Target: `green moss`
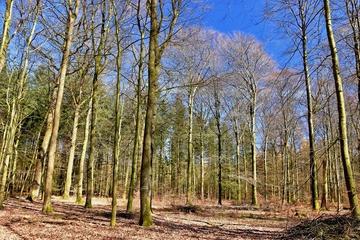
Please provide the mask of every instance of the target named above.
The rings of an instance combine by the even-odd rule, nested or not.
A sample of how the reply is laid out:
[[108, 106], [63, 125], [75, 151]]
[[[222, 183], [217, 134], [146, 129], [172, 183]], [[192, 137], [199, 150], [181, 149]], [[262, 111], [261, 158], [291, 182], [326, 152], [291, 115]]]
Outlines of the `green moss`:
[[49, 214], [53, 212], [53, 208], [52, 207], [51, 202], [48, 203], [43, 206], [42, 212], [46, 214]]

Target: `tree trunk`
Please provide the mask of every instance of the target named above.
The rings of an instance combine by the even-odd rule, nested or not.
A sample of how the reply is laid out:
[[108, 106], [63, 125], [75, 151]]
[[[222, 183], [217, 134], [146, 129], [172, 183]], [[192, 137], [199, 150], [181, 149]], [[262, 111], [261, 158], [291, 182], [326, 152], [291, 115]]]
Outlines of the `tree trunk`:
[[[102, 15], [99, 43], [97, 47], [95, 46], [95, 42], [94, 38], [96, 37], [94, 32], [92, 33], [94, 52], [94, 72], [92, 84], [92, 104], [91, 111], [90, 134], [90, 143], [89, 156], [87, 164], [87, 184], [86, 195], [85, 208], [92, 208], [92, 200], [94, 193], [94, 168], [95, 150], [97, 142], [97, 119], [99, 96], [99, 79], [100, 75], [103, 70], [103, 62], [102, 64], [103, 56], [103, 51], [105, 47], [105, 34], [107, 33], [106, 28], [106, 15], [105, 13], [106, 9], [106, 5], [105, 1], [102, 1], [101, 6], [101, 17]], [[95, 29], [94, 25], [92, 29]]]
[[[204, 200], [204, 165], [204, 139], [203, 134], [204, 130], [203, 123], [201, 123], [200, 134], [200, 196], [201, 200]], [[203, 121], [203, 119], [200, 120]]]
[[315, 211], [319, 209], [318, 185], [317, 176], [317, 169], [315, 145], [314, 135], [313, 112], [312, 96], [311, 85], [311, 81], [308, 64], [307, 27], [306, 18], [303, 6], [300, 3], [299, 8], [301, 24], [301, 34], [302, 52], [303, 68], [306, 88], [307, 102], [307, 120], [308, 124], [309, 144], [310, 173], [310, 178], [311, 200], [312, 207]]
[[217, 86], [213, 86], [215, 87], [214, 91], [215, 107], [215, 116], [217, 131], [218, 151], [218, 205], [222, 205], [222, 141], [221, 143], [222, 139], [221, 122], [220, 107], [220, 101], [216, 87]]
[[188, 139], [187, 146], [188, 144], [187, 161], [187, 166], [186, 185], [186, 204], [191, 204], [191, 197], [193, 189], [192, 190], [191, 183], [191, 169], [193, 162], [193, 111], [193, 103], [195, 91], [190, 87], [188, 95], [189, 104], [188, 107], [188, 112], [189, 116], [188, 123]]
[[91, 117], [92, 97], [89, 101], [89, 104], [86, 118], [83, 143], [81, 156], [80, 158], [78, 176], [77, 182], [76, 201], [77, 204], [83, 204], [83, 180], [84, 170], [84, 166], [86, 155], [88, 145], [89, 133]]
[[268, 183], [268, 178], [267, 161], [268, 145], [268, 137], [269, 136], [265, 135], [264, 144], [264, 178], [265, 182], [264, 183], [264, 192], [265, 202], [267, 202], [268, 198], [268, 191], [267, 187]]
[[140, 33], [141, 31], [140, 48], [139, 60], [138, 73], [136, 91], [137, 100], [136, 113], [135, 122], [134, 145], [133, 144], [132, 163], [131, 174], [130, 185], [128, 195], [127, 208], [127, 212], [131, 213], [133, 210], [133, 202], [135, 191], [137, 175], [137, 165], [139, 153], [139, 146], [141, 126], [140, 122], [141, 120], [141, 93], [143, 74], [143, 66], [144, 62], [143, 61], [145, 52], [144, 45], [144, 33], [142, 32], [140, 22], [138, 22], [138, 26]]
[[121, 132], [122, 118], [123, 105], [121, 102], [121, 76], [122, 62], [123, 50], [121, 44], [120, 35], [119, 37], [120, 26], [117, 18], [117, 14], [115, 14], [115, 31], [117, 48], [116, 63], [116, 74], [117, 78], [116, 85], [116, 91], [115, 114], [115, 125], [113, 154], [114, 162], [113, 167], [112, 200], [112, 205], [111, 220], [110, 224], [113, 228], [116, 224], [117, 200], [118, 173], [120, 153]]
[[346, 117], [345, 104], [343, 92], [343, 85], [342, 80], [340, 74], [340, 70], [338, 56], [332, 27], [331, 12], [330, 4], [329, 0], [324, 0], [324, 5], [326, 26], [329, 45], [331, 53], [332, 65], [336, 91], [338, 112], [339, 136], [341, 154], [341, 158], [343, 165], [345, 180], [348, 194], [348, 198], [350, 203], [350, 207], [352, 210], [352, 215], [359, 220], [360, 216], [360, 209], [357, 196], [355, 180], [353, 175], [349, 153], [348, 144]]
[[[77, 15], [79, 0], [76, 0], [76, 8], [68, 13], [65, 39], [64, 43], [64, 47], [60, 70], [59, 81], [59, 87], [57, 93], [56, 102], [54, 111], [53, 122], [53, 126], [50, 140], [48, 156], [48, 162], [46, 175], [43, 208], [43, 213], [48, 213], [52, 212], [51, 200], [53, 176], [54, 167], [57, 144], [57, 140], [60, 120], [62, 100], [64, 91], [65, 81], [67, 70], [70, 51], [73, 36], [74, 26]], [[69, 1], [68, 4], [72, 6], [72, 1]]]
[[148, 226], [152, 225], [151, 204], [151, 168], [153, 132], [157, 100], [156, 96], [160, 66], [159, 57], [158, 59], [159, 50], [158, 39], [159, 31], [157, 11], [158, 3], [156, 0], [148, 0], [151, 26], [150, 29], [149, 49], [148, 72], [148, 92], [144, 134], [142, 158], [141, 166], [140, 185], [140, 217], [139, 224], [143, 226]]
[[252, 205], [256, 206], [258, 205], [257, 196], [257, 173], [256, 148], [256, 96], [254, 92], [254, 98], [250, 108], [251, 128], [251, 147], [252, 167], [253, 182], [252, 187]]
[[73, 125], [71, 141], [71, 145], [69, 153], [69, 157], [68, 162], [66, 176], [64, 188], [63, 198], [67, 199], [69, 198], [70, 190], [72, 182], [72, 178], [73, 166], [75, 154], [77, 138], [78, 127], [78, 123], [80, 114], [80, 104], [77, 104], [75, 107]]
[[241, 204], [242, 197], [241, 194], [241, 185], [240, 166], [240, 157], [241, 159], [240, 152], [240, 143], [239, 128], [237, 119], [235, 119], [234, 122], [235, 137], [236, 145], [236, 171], [237, 177], [236, 175], [237, 183], [237, 198], [238, 204]]

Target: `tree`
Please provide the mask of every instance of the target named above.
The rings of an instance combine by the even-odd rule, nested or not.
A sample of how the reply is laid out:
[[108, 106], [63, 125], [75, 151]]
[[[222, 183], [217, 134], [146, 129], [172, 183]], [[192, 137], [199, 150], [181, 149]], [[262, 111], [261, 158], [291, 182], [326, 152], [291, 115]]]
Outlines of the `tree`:
[[[99, 96], [99, 86], [100, 76], [104, 69], [104, 60], [106, 48], [106, 41], [108, 32], [110, 15], [108, 17], [108, 7], [105, 0], [103, 0], [99, 3], [93, 3], [92, 10], [93, 17], [91, 21], [91, 37], [93, 53], [94, 65], [94, 69], [92, 83], [92, 90], [91, 97], [92, 101], [91, 112], [90, 131], [90, 135], [89, 139], [90, 145], [89, 156], [87, 164], [87, 184], [86, 195], [85, 208], [92, 208], [92, 200], [94, 192], [94, 172], [95, 146], [97, 142], [96, 138], [97, 130], [97, 124]], [[97, 13], [97, 5], [100, 5], [99, 11], [101, 16], [99, 34], [97, 31], [97, 24], [95, 21], [95, 17]]]
[[[149, 54], [148, 61], [148, 93], [146, 110], [144, 135], [140, 182], [140, 217], [139, 224], [143, 226], [148, 226], [152, 225], [152, 221], [150, 201], [151, 175], [152, 143], [153, 142], [152, 138], [155, 126], [154, 118], [156, 114], [156, 112], [158, 81], [160, 70], [161, 58], [174, 33], [175, 26], [178, 18], [180, 9], [182, 6], [182, 0], [172, 0], [171, 5], [171, 16], [167, 34], [163, 43], [159, 45], [159, 38], [162, 28], [161, 23], [163, 23], [162, 19], [164, 16], [163, 10], [164, 10], [163, 2], [158, 3], [156, 0], [149, 0], [147, 1], [150, 20]], [[160, 10], [160, 14], [158, 14], [158, 10]]]
[[258, 104], [258, 95], [261, 90], [261, 82], [264, 82], [266, 76], [271, 70], [273, 65], [271, 60], [264, 51], [258, 42], [254, 38], [242, 36], [241, 34], [235, 34], [225, 43], [224, 54], [226, 54], [226, 58], [230, 66], [230, 73], [238, 77], [233, 83], [234, 87], [239, 89], [241, 93], [248, 102], [251, 134], [251, 148], [252, 170], [253, 183], [252, 184], [252, 205], [258, 205], [257, 196], [257, 172], [256, 133], [256, 112]]
[[337, 101], [338, 117], [339, 138], [340, 146], [341, 158], [343, 165], [346, 186], [351, 209], [352, 209], [352, 215], [356, 218], [360, 218], [360, 209], [357, 196], [355, 180], [353, 175], [349, 153], [348, 145], [347, 128], [347, 123], [345, 105], [343, 90], [343, 86], [342, 79], [340, 73], [340, 69], [339, 62], [336, 45], [332, 25], [331, 13], [330, 0], [324, 0], [324, 14], [326, 26], [329, 48], [331, 53], [332, 67], [335, 84]]
[[67, 15], [66, 34], [64, 42], [63, 54], [62, 57], [58, 83], [58, 89], [57, 91], [53, 117], [53, 123], [51, 135], [48, 152], [48, 158], [46, 175], [45, 184], [45, 188], [43, 206], [43, 212], [48, 213], [52, 212], [51, 198], [53, 177], [54, 166], [57, 143], [57, 141], [61, 112], [61, 108], [64, 91], [65, 80], [67, 71], [70, 52], [72, 41], [73, 41], [74, 27], [78, 13], [80, 0], [76, 0], [74, 1], [70, 0], [66, 4], [67, 9], [68, 7]]
[[[120, 150], [121, 137], [122, 115], [124, 105], [121, 101], [121, 73], [123, 61], [123, 54], [122, 39], [120, 34], [121, 28], [121, 22], [125, 11], [119, 13], [118, 10], [112, 1], [112, 6], [114, 10], [115, 37], [116, 47], [116, 86], [115, 109], [115, 126], [113, 154], [114, 159], [113, 170], [112, 199], [112, 203], [111, 226], [114, 227], [116, 223], [117, 194], [118, 178], [118, 170]], [[125, 10], [129, 2], [128, 1], [122, 6]]]
[[144, 21], [147, 18], [142, 17], [140, 13], [141, 6], [141, 2], [139, 0], [137, 6], [136, 13], [137, 27], [140, 34], [140, 38], [138, 58], [138, 65], [136, 88], [136, 105], [135, 126], [134, 141], [132, 157], [131, 175], [130, 180], [128, 195], [127, 208], [127, 212], [133, 212], [133, 202], [135, 191], [137, 175], [138, 162], [139, 150], [141, 139], [140, 140], [141, 134], [140, 135], [141, 127], [141, 120], [142, 116], [141, 112], [142, 96], [142, 87], [144, 67], [145, 49], [145, 43], [144, 39], [145, 35], [145, 27]]

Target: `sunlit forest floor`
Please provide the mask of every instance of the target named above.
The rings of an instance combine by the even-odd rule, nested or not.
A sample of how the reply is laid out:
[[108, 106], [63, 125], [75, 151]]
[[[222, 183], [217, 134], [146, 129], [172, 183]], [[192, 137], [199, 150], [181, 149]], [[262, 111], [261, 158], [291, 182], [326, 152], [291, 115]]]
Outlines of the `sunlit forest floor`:
[[[109, 227], [111, 199], [95, 199], [93, 209], [86, 209], [82, 206], [74, 204], [74, 199], [64, 200], [57, 198], [53, 199], [54, 214], [46, 215], [41, 212], [42, 205], [40, 201], [32, 203], [24, 199], [18, 198], [10, 198], [5, 205], [5, 209], [0, 211], [0, 239], [51, 239], [55, 240], [60, 239], [155, 239], [159, 240], [174, 239], [266, 239], [287, 238], [285, 235], [299, 230], [299, 223], [308, 221], [310, 226], [314, 226], [314, 220], [330, 215], [338, 214], [338, 217], [347, 212], [343, 210], [340, 214], [330, 211], [318, 213], [309, 211], [310, 209], [299, 206], [284, 208], [280, 208], [272, 206], [257, 209], [253, 209], [247, 206], [236, 206], [228, 202], [220, 207], [208, 202], [196, 203], [193, 207], [189, 208], [175, 201], [154, 201], [153, 214], [154, 226], [148, 228], [138, 227], [138, 208], [132, 216], [121, 209], [125, 209], [125, 201], [120, 201], [116, 228]], [[137, 201], [134, 206], [138, 206]]]

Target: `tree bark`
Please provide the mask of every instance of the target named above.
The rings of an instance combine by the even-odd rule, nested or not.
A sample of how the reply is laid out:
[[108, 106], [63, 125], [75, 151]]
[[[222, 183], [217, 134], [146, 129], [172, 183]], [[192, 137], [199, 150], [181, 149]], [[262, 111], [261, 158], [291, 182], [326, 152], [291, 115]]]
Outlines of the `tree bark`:
[[137, 173], [137, 165], [139, 153], [140, 129], [141, 131], [141, 92], [143, 76], [144, 58], [145, 51], [144, 44], [144, 33], [141, 27], [140, 17], [139, 15], [140, 7], [138, 4], [137, 15], [137, 23], [140, 34], [141, 33], [139, 58], [138, 73], [136, 90], [137, 104], [136, 108], [135, 125], [134, 141], [132, 157], [132, 165], [131, 172], [130, 185], [128, 195], [127, 208], [127, 212], [131, 213], [133, 210], [133, 201], [135, 192]]
[[302, 52], [303, 68], [306, 88], [307, 104], [307, 120], [308, 124], [309, 144], [310, 173], [310, 178], [311, 200], [312, 207], [315, 211], [319, 209], [318, 185], [317, 176], [317, 168], [315, 146], [314, 132], [313, 115], [312, 93], [311, 88], [311, 80], [309, 72], [308, 59], [308, 51], [307, 28], [306, 15], [305, 10], [303, 5], [299, 4], [299, 8], [301, 24], [301, 34]]
[[[95, 39], [96, 37], [94, 31], [96, 26], [92, 26], [92, 38], [94, 50], [94, 72], [92, 84], [92, 104], [91, 111], [90, 134], [90, 143], [89, 156], [87, 164], [87, 182], [86, 195], [85, 208], [92, 208], [92, 200], [94, 193], [94, 168], [95, 150], [97, 142], [97, 119], [99, 96], [99, 79], [100, 75], [103, 70], [103, 62], [102, 64], [103, 56], [103, 51], [105, 47], [105, 36], [107, 32], [106, 25], [106, 15], [105, 13], [106, 9], [106, 5], [105, 1], [101, 1], [101, 16], [99, 44], [95, 47]], [[93, 25], [96, 23], [92, 23]]]
[[188, 95], [189, 104], [188, 107], [188, 112], [189, 116], [188, 121], [188, 139], [187, 146], [188, 144], [187, 159], [187, 165], [186, 186], [186, 203], [187, 205], [191, 204], [191, 199], [193, 188], [192, 190], [191, 177], [191, 169], [193, 162], [193, 104], [194, 96], [195, 92], [192, 87], [190, 87]]
[[[74, 26], [78, 11], [79, 0], [75, 0], [75, 8], [71, 11], [69, 11], [67, 18], [67, 23], [65, 37], [63, 53], [60, 70], [59, 79], [59, 87], [57, 93], [56, 102], [54, 111], [52, 132], [50, 140], [48, 156], [48, 162], [45, 183], [45, 187], [43, 207], [43, 212], [48, 213], [52, 212], [51, 198], [54, 166], [56, 154], [58, 132], [59, 128], [62, 101], [63, 97], [65, 82], [70, 52], [73, 36]], [[72, 0], [69, 0], [68, 3], [71, 9], [73, 4]]]
[[250, 118], [251, 124], [250, 122], [251, 132], [251, 147], [252, 167], [253, 182], [252, 185], [252, 205], [256, 206], [258, 205], [257, 196], [257, 173], [256, 146], [256, 93], [254, 93], [253, 100], [251, 104], [250, 111]]
[[77, 186], [76, 197], [76, 203], [79, 204], [83, 204], [83, 183], [84, 167], [86, 156], [87, 149], [88, 145], [89, 134], [91, 117], [92, 97], [89, 101], [89, 104], [86, 118], [83, 143], [81, 156], [80, 158], [78, 176]]
[[341, 154], [341, 158], [343, 165], [346, 187], [347, 187], [348, 197], [352, 211], [352, 216], [358, 219], [360, 218], [360, 209], [357, 196], [355, 180], [353, 175], [349, 153], [348, 145], [347, 128], [347, 123], [343, 90], [343, 86], [342, 79], [340, 75], [340, 70], [338, 57], [336, 45], [332, 27], [331, 12], [330, 4], [329, 0], [324, 0], [325, 19], [326, 23], [327, 34], [331, 55], [332, 63], [333, 75], [335, 82], [337, 101], [338, 114], [339, 134], [340, 148]]
[[220, 99], [215, 85], [214, 87], [214, 91], [215, 109], [215, 116], [217, 131], [218, 154], [218, 205], [222, 205], [222, 141], [221, 121], [220, 108]]
[[73, 123], [72, 135], [71, 140], [71, 145], [69, 153], [66, 176], [64, 187], [64, 191], [63, 196], [64, 200], [69, 198], [70, 190], [72, 182], [72, 178], [73, 166], [75, 154], [77, 138], [78, 127], [78, 123], [80, 114], [80, 104], [77, 104], [75, 107]]

